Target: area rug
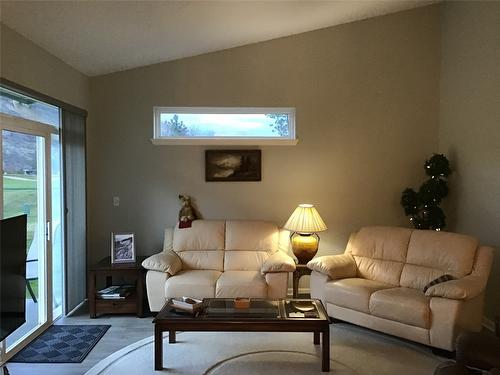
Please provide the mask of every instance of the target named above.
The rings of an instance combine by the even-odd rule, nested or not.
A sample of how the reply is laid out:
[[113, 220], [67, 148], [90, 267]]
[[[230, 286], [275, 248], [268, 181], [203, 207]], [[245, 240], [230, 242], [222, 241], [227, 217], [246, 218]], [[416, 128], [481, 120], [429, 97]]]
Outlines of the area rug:
[[9, 362], [28, 363], [78, 363], [82, 362], [97, 343], [112, 325], [53, 325], [12, 358]]
[[[101, 375], [133, 373], [144, 375], [164, 373], [179, 375], [229, 375], [240, 374], [251, 375], [264, 374], [269, 375], [292, 374], [302, 375], [311, 374], [321, 374], [321, 350], [319, 345], [313, 345], [312, 334], [308, 333], [197, 332], [178, 332], [176, 344], [168, 344], [168, 333], [164, 337], [164, 359], [162, 371], [155, 371], [153, 362], [154, 344], [153, 337], [147, 338], [130, 345], [106, 358], [89, 370], [85, 375]], [[429, 348], [355, 326], [342, 323], [331, 326], [331, 354], [330, 372], [340, 375], [421, 375], [430, 374], [442, 360], [434, 355]]]

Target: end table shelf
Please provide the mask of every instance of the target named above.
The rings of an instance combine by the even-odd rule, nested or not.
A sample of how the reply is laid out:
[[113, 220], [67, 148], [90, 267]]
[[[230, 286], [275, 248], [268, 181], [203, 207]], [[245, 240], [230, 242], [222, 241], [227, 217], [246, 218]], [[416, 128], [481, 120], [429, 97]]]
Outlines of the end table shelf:
[[[139, 317], [144, 317], [145, 276], [146, 270], [140, 265], [146, 257], [137, 257], [136, 263], [124, 263], [112, 264], [109, 256], [88, 268], [88, 295], [90, 318], [96, 318], [98, 314], [135, 313]], [[98, 277], [105, 277], [105, 283], [106, 287], [113, 285], [113, 277], [119, 276], [122, 277], [126, 276], [134, 279], [136, 287], [135, 292], [123, 299], [102, 299], [97, 296], [96, 281]]]

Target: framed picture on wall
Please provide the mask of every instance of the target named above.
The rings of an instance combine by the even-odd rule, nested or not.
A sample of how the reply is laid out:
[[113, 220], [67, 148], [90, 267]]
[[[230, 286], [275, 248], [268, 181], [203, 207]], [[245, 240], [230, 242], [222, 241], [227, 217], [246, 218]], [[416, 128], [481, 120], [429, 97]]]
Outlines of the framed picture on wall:
[[205, 150], [205, 177], [206, 181], [261, 181], [261, 150]]
[[111, 263], [130, 263], [135, 262], [136, 258], [135, 251], [135, 240], [134, 233], [111, 233]]

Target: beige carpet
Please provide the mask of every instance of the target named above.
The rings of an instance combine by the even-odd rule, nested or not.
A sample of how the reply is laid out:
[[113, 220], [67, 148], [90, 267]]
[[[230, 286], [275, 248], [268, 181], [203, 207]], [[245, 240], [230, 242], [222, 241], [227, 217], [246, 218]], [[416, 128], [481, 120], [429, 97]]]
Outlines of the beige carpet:
[[[153, 374], [164, 373], [180, 375], [207, 375], [264, 374], [268, 375], [291, 374], [321, 374], [320, 347], [312, 344], [312, 334], [295, 333], [181, 332], [177, 336], [177, 343], [168, 345], [168, 337], [164, 341], [164, 370], [155, 373], [153, 363], [153, 337], [144, 339], [113, 354], [97, 364], [86, 375], [121, 374]], [[442, 360], [432, 354], [429, 348], [348, 324], [336, 324], [331, 326], [331, 373], [342, 375], [385, 375], [419, 375], [432, 374], [434, 369]]]

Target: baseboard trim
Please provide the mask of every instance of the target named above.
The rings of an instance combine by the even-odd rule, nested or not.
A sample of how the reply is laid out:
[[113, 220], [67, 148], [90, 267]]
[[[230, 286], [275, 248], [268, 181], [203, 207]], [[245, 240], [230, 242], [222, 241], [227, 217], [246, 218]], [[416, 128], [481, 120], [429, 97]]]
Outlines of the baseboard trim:
[[87, 299], [85, 299], [80, 303], [78, 305], [65, 315], [66, 316], [70, 316], [76, 312], [87, 303]]

